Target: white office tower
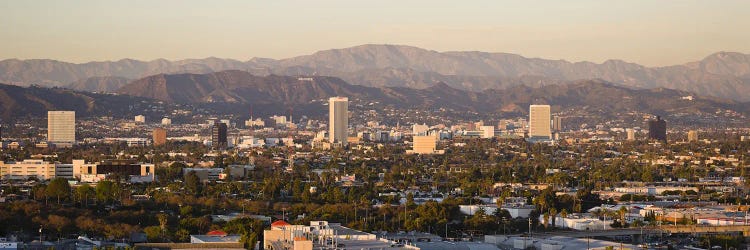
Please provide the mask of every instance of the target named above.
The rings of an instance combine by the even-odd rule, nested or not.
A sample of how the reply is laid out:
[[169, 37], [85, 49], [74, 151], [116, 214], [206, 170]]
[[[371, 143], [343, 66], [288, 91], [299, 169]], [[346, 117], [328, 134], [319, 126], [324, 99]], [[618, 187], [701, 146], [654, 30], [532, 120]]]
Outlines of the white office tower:
[[688, 142], [691, 142], [698, 141], [698, 132], [695, 130], [690, 130], [687, 135], [688, 139]]
[[630, 141], [634, 141], [635, 139], [635, 131], [632, 129], [626, 129], [627, 136], [627, 140]]
[[334, 143], [340, 143], [343, 145], [347, 145], [348, 129], [348, 98], [344, 97], [330, 97], [329, 100], [329, 142]]
[[481, 138], [486, 139], [493, 138], [495, 135], [495, 127], [493, 126], [481, 126], [480, 129], [482, 131], [482, 135]]
[[551, 114], [551, 109], [549, 105], [530, 105], [529, 126], [529, 138], [533, 140], [552, 140], [551, 129], [551, 122], [550, 118]]
[[134, 121], [137, 123], [145, 123], [146, 119], [145, 116], [141, 115], [137, 115], [136, 117], [135, 115]]
[[172, 122], [170, 118], [166, 118], [166, 117], [162, 119], [161, 124], [164, 125], [171, 125]]
[[47, 141], [51, 143], [66, 143], [73, 144], [75, 141], [75, 111], [48, 111], [48, 131]]

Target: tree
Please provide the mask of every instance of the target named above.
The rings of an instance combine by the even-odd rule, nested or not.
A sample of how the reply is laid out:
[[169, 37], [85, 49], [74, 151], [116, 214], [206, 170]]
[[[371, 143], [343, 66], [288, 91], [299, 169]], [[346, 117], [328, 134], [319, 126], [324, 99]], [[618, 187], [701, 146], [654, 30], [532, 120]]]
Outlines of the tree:
[[53, 228], [60, 234], [68, 227], [72, 225], [71, 220], [65, 217], [56, 215], [49, 215], [47, 221], [47, 225], [48, 227]]
[[201, 190], [200, 179], [197, 175], [195, 171], [189, 171], [184, 177], [184, 182], [186, 190], [192, 194], [196, 195], [200, 194]]
[[88, 198], [90, 195], [95, 190], [88, 184], [83, 184], [78, 187], [77, 187], [75, 192], [82, 205], [82, 206], [87, 207], [88, 203]]
[[96, 197], [98, 201], [106, 203], [114, 199], [114, 183], [111, 181], [107, 180], [103, 180], [103, 181], [98, 182], [95, 189]]
[[162, 229], [158, 226], [150, 226], [143, 229], [143, 230], [149, 242], [155, 242], [160, 240], [161, 238]]
[[63, 178], [56, 178], [49, 182], [51, 183], [46, 187], [46, 192], [47, 196], [52, 196], [57, 198], [57, 203], [60, 204], [60, 201], [69, 197], [71, 192], [71, 188], [67, 180]]
[[550, 222], [553, 228], [555, 227], [556, 223], [555, 224], [558, 213], [557, 209], [554, 207], [553, 207], [549, 210], [549, 214], [551, 218], [551, 222]]
[[241, 218], [229, 221], [224, 227], [224, 231], [228, 233], [241, 234], [241, 241], [244, 245], [246, 249], [253, 249], [256, 243], [259, 239], [262, 234], [264, 229], [263, 222], [252, 218]]
[[626, 227], [625, 218], [626, 215], [628, 211], [626, 207], [625, 206], [621, 206], [619, 210], [618, 209], [618, 213], [620, 217], [620, 222], [622, 226], [622, 227]]
[[159, 226], [161, 230], [162, 233], [166, 232], [168, 220], [168, 216], [164, 213], [160, 213], [156, 215], [156, 216], [159, 222]]

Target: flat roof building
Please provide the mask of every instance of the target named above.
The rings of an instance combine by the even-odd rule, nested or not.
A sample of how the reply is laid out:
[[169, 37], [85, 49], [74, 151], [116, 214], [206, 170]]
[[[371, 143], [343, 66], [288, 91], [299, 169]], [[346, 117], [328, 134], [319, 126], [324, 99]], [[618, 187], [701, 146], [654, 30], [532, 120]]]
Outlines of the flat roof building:
[[666, 132], [667, 128], [666, 121], [662, 120], [660, 116], [656, 116], [656, 120], [652, 120], [648, 122], [649, 132], [649, 139], [661, 141], [665, 142], [667, 141], [667, 137]]
[[330, 97], [329, 100], [329, 142], [334, 143], [340, 143], [343, 145], [347, 145], [348, 131], [348, 98], [344, 97]]
[[75, 126], [75, 111], [48, 111], [48, 122], [47, 141], [51, 143], [69, 144], [73, 144], [76, 140], [75, 135], [76, 135]]
[[155, 128], [152, 133], [153, 135], [153, 144], [154, 146], [158, 146], [162, 145], [166, 143], [166, 139], [167, 133], [166, 129], [162, 128]]
[[529, 138], [539, 140], [552, 140], [550, 117], [551, 111], [550, 105], [530, 105], [529, 122]]

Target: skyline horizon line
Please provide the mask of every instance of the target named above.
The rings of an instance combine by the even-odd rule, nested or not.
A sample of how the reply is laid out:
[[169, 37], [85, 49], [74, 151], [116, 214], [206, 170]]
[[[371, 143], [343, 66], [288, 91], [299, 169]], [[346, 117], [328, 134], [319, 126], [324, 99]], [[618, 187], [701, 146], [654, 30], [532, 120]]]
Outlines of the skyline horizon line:
[[79, 65], [91, 63], [98, 63], [117, 62], [127, 60], [146, 62], [160, 61], [163, 60], [173, 62], [192, 60], [221, 59], [222, 60], [232, 60], [244, 63], [249, 62], [255, 59], [268, 59], [278, 61], [291, 59], [306, 56], [311, 56], [318, 53], [328, 51], [343, 50], [366, 46], [385, 46], [408, 47], [434, 52], [440, 53], [461, 52], [465, 53], [470, 52], [475, 52], [493, 54], [505, 54], [521, 56], [526, 59], [538, 59], [554, 61], [564, 61], [570, 63], [592, 63], [600, 65], [610, 61], [621, 61], [627, 63], [634, 63], [649, 68], [657, 68], [681, 65], [700, 61], [717, 54], [724, 53], [734, 53], [746, 55], [750, 55], [750, 52], [746, 52], [731, 50], [721, 50], [709, 53], [699, 58], [690, 60], [684, 62], [661, 65], [652, 65], [636, 61], [633, 61], [615, 57], [604, 60], [575, 60], [564, 58], [559, 58], [555, 59], [550, 57], [536, 56], [529, 56], [522, 53], [517, 53], [497, 51], [467, 50], [439, 50], [431, 49], [414, 45], [391, 43], [365, 43], [357, 45], [337, 48], [319, 49], [291, 57], [275, 58], [259, 56], [253, 56], [247, 59], [241, 59], [237, 57], [230, 57], [212, 56], [202, 57], [198, 56], [194, 57], [175, 58], [159, 57], [148, 59], [133, 57], [124, 57], [117, 59], [113, 58], [109, 59], [101, 59], [84, 61], [68, 60], [56, 58], [22, 58], [16, 57], [4, 58], [0, 58], [0, 62], [12, 60], [26, 61], [37, 60], [48, 60]]

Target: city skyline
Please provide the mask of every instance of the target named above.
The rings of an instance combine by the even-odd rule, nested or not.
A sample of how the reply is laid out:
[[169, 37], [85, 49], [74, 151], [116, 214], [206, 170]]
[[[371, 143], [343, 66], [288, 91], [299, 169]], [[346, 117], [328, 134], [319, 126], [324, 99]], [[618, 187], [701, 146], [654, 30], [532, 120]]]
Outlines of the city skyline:
[[[750, 52], [750, 34], [741, 31], [750, 20], [741, 10], [750, 8], [750, 3], [743, 1], [637, 1], [609, 3], [588, 0], [568, 2], [545, 1], [530, 3], [495, 1], [457, 5], [450, 2], [382, 2], [370, 4], [337, 1], [305, 2], [284, 1], [269, 3], [224, 2], [218, 5], [192, 1], [171, 2], [134, 1], [126, 3], [80, 1], [66, 2], [5, 2], [0, 14], [0, 28], [6, 31], [0, 37], [7, 42], [0, 50], [0, 59], [18, 58], [23, 59], [44, 58], [81, 63], [92, 61], [112, 61], [128, 58], [147, 60], [162, 58], [173, 60], [214, 57], [248, 60], [254, 57], [265, 57], [279, 59], [310, 54], [316, 51], [368, 44], [395, 44], [416, 46], [439, 51], [480, 51], [513, 53], [528, 57], [599, 62], [611, 59], [618, 59], [650, 66], [667, 66], [699, 60], [710, 54], [721, 51]], [[326, 33], [325, 39], [308, 39]], [[202, 39], [194, 39], [199, 33]]]
[[[587, 0], [557, 1], [405, 1], [283, 0], [267, 2], [226, 0], [36, 1], [0, 2], [0, 126], [0, 249], [293, 249], [297, 250], [380, 249], [428, 250], [461, 249], [750, 249], [750, 110], [750, 15], [750, 1], [638, 0], [623, 2]], [[3, 60], [14, 57], [43, 60]]]

